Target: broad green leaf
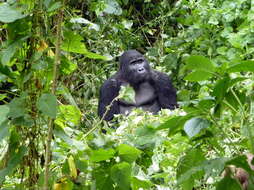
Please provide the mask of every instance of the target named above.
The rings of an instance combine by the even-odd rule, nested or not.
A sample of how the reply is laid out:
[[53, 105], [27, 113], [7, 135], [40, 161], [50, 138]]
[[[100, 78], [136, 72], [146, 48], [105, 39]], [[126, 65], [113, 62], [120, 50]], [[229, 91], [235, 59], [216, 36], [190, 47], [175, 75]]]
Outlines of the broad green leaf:
[[210, 109], [214, 107], [215, 103], [215, 100], [212, 98], [208, 98], [206, 99], [200, 100], [198, 104], [198, 107], [196, 107], [203, 111], [210, 111]]
[[106, 0], [106, 6], [103, 12], [110, 14], [119, 15], [121, 15], [122, 14], [122, 10], [120, 6], [116, 0]]
[[212, 72], [216, 69], [215, 68], [212, 63], [209, 59], [203, 56], [195, 55], [193, 55], [188, 58], [186, 62], [187, 62], [186, 68], [188, 69], [197, 70], [201, 70], [205, 71]]
[[94, 179], [95, 179], [96, 189], [97, 190], [114, 190], [117, 188], [114, 188], [114, 183], [111, 178], [110, 173], [110, 168], [108, 167], [104, 168], [106, 167], [101, 168], [103, 167], [99, 167], [92, 171], [93, 180]]
[[136, 149], [137, 148], [124, 144], [122, 144], [118, 146], [118, 153], [121, 159], [121, 161], [125, 161], [129, 163], [132, 163], [133, 162], [140, 156], [141, 152], [140, 150]]
[[157, 127], [156, 130], [167, 129], [168, 127], [169, 131], [170, 136], [171, 135], [175, 134], [176, 131], [180, 129], [181, 129], [184, 124], [191, 116], [185, 115], [187, 116], [174, 116], [169, 119]]
[[9, 136], [9, 128], [8, 121], [5, 122], [4, 121], [1, 125], [0, 123], [0, 142], [1, 144], [1, 140], [2, 140], [8, 136]]
[[191, 138], [196, 135], [202, 130], [207, 128], [210, 127], [211, 123], [207, 120], [202, 118], [195, 117], [197, 118], [193, 118], [187, 121], [184, 125], [184, 130], [189, 137]]
[[7, 119], [9, 118], [7, 117], [10, 110], [8, 106], [6, 105], [0, 105], [0, 125]]
[[155, 142], [161, 138], [160, 136], [156, 135], [156, 130], [153, 128], [148, 126], [144, 126], [139, 128], [135, 131], [135, 135], [136, 137], [133, 142], [137, 147], [142, 149], [143, 148], [152, 148], [154, 146]]
[[212, 74], [208, 72], [201, 70], [198, 70], [194, 71], [187, 75], [184, 79], [185, 80], [192, 81], [194, 82], [206, 80], [210, 78], [211, 76], [212, 78]]
[[59, 66], [59, 69], [64, 75], [68, 75], [72, 73], [78, 68], [77, 64], [69, 60], [64, 56], [62, 56], [61, 63]]
[[10, 159], [7, 164], [7, 167], [0, 170], [0, 184], [2, 184], [2, 183], [7, 175], [11, 174], [18, 165], [19, 164], [21, 163], [22, 159], [25, 154], [27, 149], [25, 148], [27, 147], [23, 146], [22, 147], [16, 148], [16, 150], [11, 152], [13, 153], [10, 155]]
[[61, 2], [55, 2], [51, 5], [49, 6], [51, 7], [47, 8], [47, 12], [51, 12], [61, 7], [62, 3], [61, 5]]
[[37, 103], [37, 107], [42, 113], [43, 114], [52, 118], [56, 118], [57, 108], [57, 100], [55, 96], [51, 94], [42, 94], [40, 98], [38, 99]]
[[69, 31], [65, 31], [64, 34], [64, 40], [62, 46], [61, 45], [62, 50], [69, 52], [78, 53], [86, 55], [88, 58], [97, 59], [101, 59], [106, 60], [107, 58], [103, 56], [99, 55], [95, 53], [89, 52], [86, 48], [85, 44], [81, 41], [83, 41], [83, 39], [80, 35], [73, 33], [75, 32]]
[[200, 151], [202, 150], [196, 149], [191, 149], [191, 150], [186, 152], [186, 155], [182, 157], [179, 161], [177, 168], [177, 183], [181, 185], [182, 186], [184, 190], [190, 190], [193, 188], [194, 184], [194, 180], [201, 179], [204, 173], [202, 170], [201, 166], [203, 161], [205, 161], [205, 158], [203, 152]]
[[17, 118], [23, 116], [25, 116], [26, 112], [26, 104], [25, 99], [24, 97], [20, 97], [18, 98], [14, 98], [9, 104], [10, 111], [9, 112], [8, 116], [13, 118]]
[[18, 19], [24, 18], [27, 15], [24, 15], [18, 10], [10, 6], [6, 3], [2, 3], [1, 5], [0, 3], [0, 21], [5, 23], [9, 23], [13, 22]]
[[230, 78], [227, 76], [224, 77], [224, 78], [217, 81], [216, 83], [212, 94], [214, 95], [212, 96], [215, 96], [218, 102], [223, 100], [223, 98], [224, 98], [229, 86]]
[[111, 178], [116, 184], [119, 188], [119, 190], [130, 190], [131, 176], [131, 166], [130, 164], [126, 162], [121, 162], [123, 163], [115, 164], [111, 169]]
[[227, 72], [229, 73], [236, 72], [254, 72], [254, 61], [247, 60], [249, 61], [243, 61], [239, 63], [235, 64], [228, 68]]
[[90, 161], [97, 162], [108, 160], [114, 157], [115, 153], [114, 149], [110, 149], [106, 150], [104, 149], [101, 149], [97, 150], [92, 150], [90, 159], [92, 160]]
[[83, 41], [83, 39], [80, 35], [73, 33], [75, 32], [69, 31], [65, 31], [64, 34], [64, 39], [63, 43], [61, 47], [64, 51], [70, 52], [77, 53], [85, 54], [87, 51], [85, 44], [81, 41]]
[[236, 48], [243, 49], [243, 48], [246, 44], [246, 40], [243, 35], [237, 33], [233, 33], [229, 35], [229, 39], [228, 40], [232, 45], [232, 46]]
[[8, 46], [8, 47], [2, 50], [0, 54], [1, 56], [1, 62], [4, 66], [5, 65], [9, 63], [11, 59], [14, 55], [15, 54], [17, 49], [21, 47], [21, 44], [22, 40], [17, 40], [19, 41], [16, 41]]
[[13, 118], [12, 123], [14, 125], [23, 126], [30, 127], [34, 125], [34, 121], [30, 115], [26, 113], [26, 114], [21, 117], [15, 118]]
[[217, 183], [216, 190], [242, 190], [242, 189], [239, 182], [235, 179], [234, 179], [229, 176], [224, 177], [218, 184]]
[[151, 188], [153, 184], [151, 181], [143, 179], [139, 179], [138, 177], [132, 177], [131, 181], [132, 183], [132, 189], [134, 190], [138, 190], [142, 189], [147, 190], [151, 189]]

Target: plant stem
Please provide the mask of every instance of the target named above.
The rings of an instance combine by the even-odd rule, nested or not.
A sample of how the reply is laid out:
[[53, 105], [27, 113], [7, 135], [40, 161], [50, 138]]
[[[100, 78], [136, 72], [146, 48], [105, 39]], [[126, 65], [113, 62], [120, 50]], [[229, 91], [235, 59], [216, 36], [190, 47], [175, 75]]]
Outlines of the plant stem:
[[[61, 36], [61, 26], [63, 18], [63, 9], [62, 7], [59, 11], [58, 15], [57, 26], [57, 32], [56, 36], [57, 40], [56, 40], [55, 59], [53, 69], [53, 78], [51, 90], [51, 92], [54, 96], [56, 90], [57, 82], [57, 67], [60, 62], [60, 54]], [[54, 119], [52, 117], [50, 120], [49, 118], [48, 127], [47, 138], [46, 147], [45, 166], [44, 185], [44, 190], [48, 190], [49, 188], [49, 174], [50, 158], [52, 153], [51, 148], [51, 144], [53, 132]]]

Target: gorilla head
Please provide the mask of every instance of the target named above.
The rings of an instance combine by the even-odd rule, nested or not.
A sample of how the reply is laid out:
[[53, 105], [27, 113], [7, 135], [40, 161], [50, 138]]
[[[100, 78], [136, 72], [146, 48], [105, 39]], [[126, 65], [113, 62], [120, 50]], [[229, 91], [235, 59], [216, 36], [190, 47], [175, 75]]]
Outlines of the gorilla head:
[[120, 69], [123, 79], [124, 79], [132, 85], [136, 85], [144, 81], [145, 81], [149, 80], [150, 74], [150, 67], [147, 60], [146, 60], [142, 54], [135, 50], [128, 50], [121, 55], [120, 60]]

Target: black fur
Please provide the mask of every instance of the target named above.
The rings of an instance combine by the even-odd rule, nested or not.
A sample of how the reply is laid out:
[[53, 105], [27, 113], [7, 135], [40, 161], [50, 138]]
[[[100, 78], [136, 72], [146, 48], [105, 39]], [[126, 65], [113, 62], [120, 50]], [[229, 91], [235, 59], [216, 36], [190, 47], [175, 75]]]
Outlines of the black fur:
[[[120, 58], [120, 68], [118, 72], [107, 80], [103, 84], [100, 89], [98, 111], [98, 115], [105, 120], [108, 121], [113, 119], [114, 114], [120, 114], [120, 106], [127, 103], [120, 100], [115, 100], [112, 104], [109, 110], [105, 116], [104, 116], [106, 111], [106, 107], [111, 104], [112, 100], [118, 96], [120, 89], [121, 85], [128, 83], [136, 90], [142, 82], [148, 82], [154, 89], [155, 98], [151, 99], [152, 102], [156, 101], [158, 104], [158, 109], [166, 108], [171, 110], [177, 107], [176, 95], [176, 91], [171, 82], [170, 78], [164, 73], [156, 71], [151, 69], [147, 61], [144, 56], [135, 50], [130, 50], [125, 52]], [[130, 69], [132, 61], [142, 61], [144, 62], [143, 66], [146, 74], [141, 74]], [[141, 107], [140, 105], [136, 107]], [[134, 106], [130, 104], [130, 106]]]

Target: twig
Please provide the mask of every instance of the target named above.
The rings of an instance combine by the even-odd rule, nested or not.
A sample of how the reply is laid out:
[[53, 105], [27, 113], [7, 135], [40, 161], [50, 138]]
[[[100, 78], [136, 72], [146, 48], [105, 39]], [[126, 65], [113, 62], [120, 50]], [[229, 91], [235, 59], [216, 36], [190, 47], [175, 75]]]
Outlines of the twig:
[[95, 126], [86, 133], [82, 139], [84, 139], [96, 129], [98, 128], [98, 127], [103, 121], [105, 117], [109, 111], [114, 102], [120, 97], [118, 96], [114, 98], [109, 105], [110, 106], [107, 106], [106, 110], [99, 122], [95, 124]]

